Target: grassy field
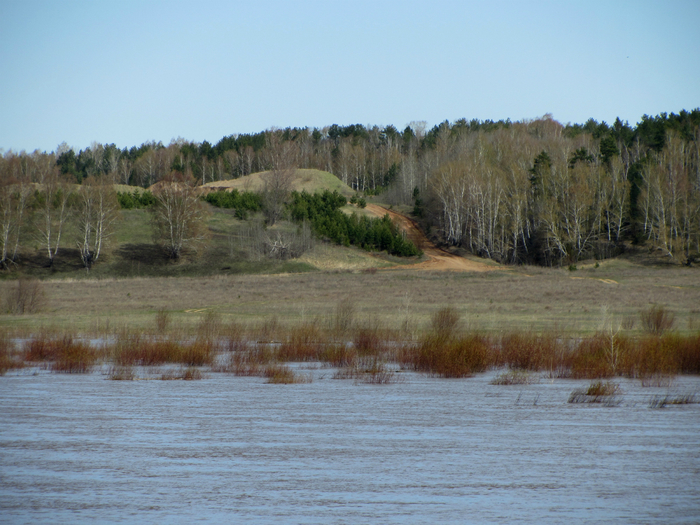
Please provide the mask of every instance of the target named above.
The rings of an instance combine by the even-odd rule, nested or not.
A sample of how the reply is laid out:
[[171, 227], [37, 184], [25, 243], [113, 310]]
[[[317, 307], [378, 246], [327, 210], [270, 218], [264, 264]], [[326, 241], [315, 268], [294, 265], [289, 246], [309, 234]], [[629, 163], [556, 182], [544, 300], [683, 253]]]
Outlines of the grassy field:
[[[394, 329], [422, 330], [436, 311], [445, 306], [453, 307], [460, 315], [465, 328], [493, 333], [515, 330], [554, 331], [573, 334], [591, 334], [610, 321], [632, 333], [642, 330], [639, 313], [653, 305], [661, 305], [675, 316], [675, 330], [686, 333], [700, 331], [700, 271], [696, 268], [651, 266], [623, 259], [601, 262], [598, 268], [590, 265], [575, 271], [527, 267], [505, 268], [487, 273], [413, 271], [409, 269], [374, 270], [365, 260], [372, 257], [359, 251], [344, 249], [348, 269], [294, 273], [274, 273], [279, 267], [271, 268], [269, 274], [226, 274], [192, 277], [143, 277], [76, 279], [48, 279], [42, 282], [45, 295], [44, 308], [33, 314], [0, 316], [0, 326], [33, 328], [71, 326], [79, 330], [93, 331], [123, 327], [151, 327], [159, 310], [169, 311], [176, 325], [195, 326], [205, 315], [214, 313], [225, 323], [255, 324], [274, 318], [281, 323], [291, 325], [330, 318], [341, 303], [352, 305], [355, 320], [360, 323], [379, 325]], [[285, 264], [310, 267], [315, 252], [322, 261], [326, 247], [319, 244], [306, 261]], [[0, 293], [6, 299], [18, 285], [16, 281], [0, 281]], [[325, 254], [328, 263], [339, 258], [334, 248], [331, 254]]]

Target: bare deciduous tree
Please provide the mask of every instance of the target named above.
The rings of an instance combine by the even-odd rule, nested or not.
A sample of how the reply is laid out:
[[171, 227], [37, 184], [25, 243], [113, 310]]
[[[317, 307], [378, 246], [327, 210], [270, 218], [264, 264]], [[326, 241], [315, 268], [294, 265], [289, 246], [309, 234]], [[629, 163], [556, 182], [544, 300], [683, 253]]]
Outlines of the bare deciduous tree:
[[262, 192], [264, 212], [268, 225], [274, 225], [283, 215], [285, 203], [292, 189], [293, 182], [296, 177], [295, 169], [286, 169], [284, 170], [275, 170], [267, 173], [263, 176], [264, 186]]
[[59, 250], [62, 233], [71, 211], [69, 201], [73, 192], [70, 184], [59, 174], [57, 170], [45, 177], [42, 191], [37, 193], [35, 205], [37, 218], [36, 223], [36, 235], [41, 245], [47, 252], [50, 266], [53, 265], [54, 259]]
[[77, 222], [79, 236], [77, 244], [83, 264], [88, 271], [99, 258], [104, 245], [113, 232], [115, 224], [119, 217], [119, 205], [114, 187], [102, 179], [97, 179], [90, 177], [84, 181], [78, 193]]
[[196, 251], [205, 244], [208, 237], [208, 231], [206, 223], [208, 212], [205, 204], [200, 200], [191, 180], [187, 180], [181, 176], [170, 176], [161, 182], [160, 186], [154, 191], [155, 203], [151, 209], [156, 243], [164, 247], [171, 259], [178, 259], [184, 249], [191, 249]]
[[27, 206], [32, 188], [23, 176], [19, 158], [15, 156], [2, 159], [0, 166], [0, 267], [7, 268], [10, 262], [16, 261], [19, 246], [21, 229], [25, 218]]

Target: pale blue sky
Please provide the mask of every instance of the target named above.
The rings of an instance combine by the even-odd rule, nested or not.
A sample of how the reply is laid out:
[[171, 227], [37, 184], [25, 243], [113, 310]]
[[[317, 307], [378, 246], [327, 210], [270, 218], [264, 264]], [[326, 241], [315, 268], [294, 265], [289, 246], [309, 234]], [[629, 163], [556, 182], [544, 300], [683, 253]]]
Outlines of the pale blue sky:
[[618, 116], [634, 125], [642, 116], [700, 107], [700, 0], [620, 1], [611, 0], [555, 1], [291, 1], [70, 1], [0, 0], [0, 149], [53, 151], [62, 140], [80, 150], [94, 141], [130, 147], [151, 140], [167, 142], [177, 137], [214, 143], [228, 134], [258, 132], [273, 127], [320, 127], [337, 123], [405, 127], [410, 121], [427, 121], [429, 127], [442, 121], [462, 118], [523, 120], [551, 113], [557, 121], [583, 123], [591, 117], [611, 123]]

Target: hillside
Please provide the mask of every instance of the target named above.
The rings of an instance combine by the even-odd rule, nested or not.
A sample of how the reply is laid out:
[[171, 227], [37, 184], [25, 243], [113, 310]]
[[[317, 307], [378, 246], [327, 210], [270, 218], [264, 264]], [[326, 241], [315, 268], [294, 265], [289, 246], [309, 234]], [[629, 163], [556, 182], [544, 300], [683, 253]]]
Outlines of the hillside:
[[[314, 169], [296, 169], [292, 185], [292, 191], [305, 191], [308, 193], [323, 192], [324, 190], [337, 191], [342, 195], [349, 198], [356, 192], [341, 181], [334, 175], [328, 172]], [[264, 171], [238, 178], [229, 180], [206, 183], [200, 187], [200, 191], [205, 194], [210, 192], [223, 190], [228, 191], [235, 189], [239, 191], [248, 191], [257, 192], [262, 190], [264, 186], [264, 177], [270, 171]]]

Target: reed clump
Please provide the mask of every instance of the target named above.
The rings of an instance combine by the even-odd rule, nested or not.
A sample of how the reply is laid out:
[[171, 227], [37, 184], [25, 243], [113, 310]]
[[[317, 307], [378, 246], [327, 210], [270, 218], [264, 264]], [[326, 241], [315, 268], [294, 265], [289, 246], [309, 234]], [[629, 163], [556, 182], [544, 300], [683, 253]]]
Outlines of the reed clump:
[[108, 376], [110, 380], [116, 380], [131, 381], [136, 379], [136, 375], [132, 366], [112, 366], [109, 371]]
[[571, 394], [568, 401], [570, 403], [597, 403], [614, 404], [614, 399], [621, 391], [619, 385], [610, 381], [599, 381], [592, 382], [586, 389], [574, 390]]
[[353, 379], [356, 383], [375, 384], [380, 385], [397, 383], [398, 377], [396, 371], [391, 369], [388, 365], [377, 356], [365, 356], [357, 357], [350, 365], [338, 369], [332, 377], [334, 379]]
[[653, 374], [653, 375], [646, 377], [641, 378], [641, 386], [647, 388], [669, 388], [673, 386], [674, 380], [674, 376], [670, 375], [658, 374]]
[[265, 365], [262, 373], [263, 377], [267, 378], [267, 382], [273, 384], [285, 384], [306, 383], [310, 382], [310, 376], [305, 376], [296, 372], [286, 365], [276, 363]]
[[533, 384], [539, 382], [539, 378], [531, 372], [518, 369], [513, 369], [502, 373], [496, 376], [491, 382], [492, 385], [522, 385]]
[[52, 339], [43, 335], [27, 343], [24, 360], [31, 362], [50, 362], [49, 368], [53, 371], [68, 373], [86, 373], [90, 371], [97, 359], [97, 350], [86, 343], [77, 341], [70, 335]]
[[204, 377], [201, 371], [194, 367], [189, 367], [187, 368], [182, 368], [178, 370], [169, 370], [162, 373], [160, 379], [163, 380], [200, 380]]
[[684, 394], [686, 395], [669, 396], [671, 395], [663, 396], [653, 396], [650, 401], [649, 408], [664, 408], [670, 405], [678, 405], [695, 404], [700, 402], [695, 394]]

